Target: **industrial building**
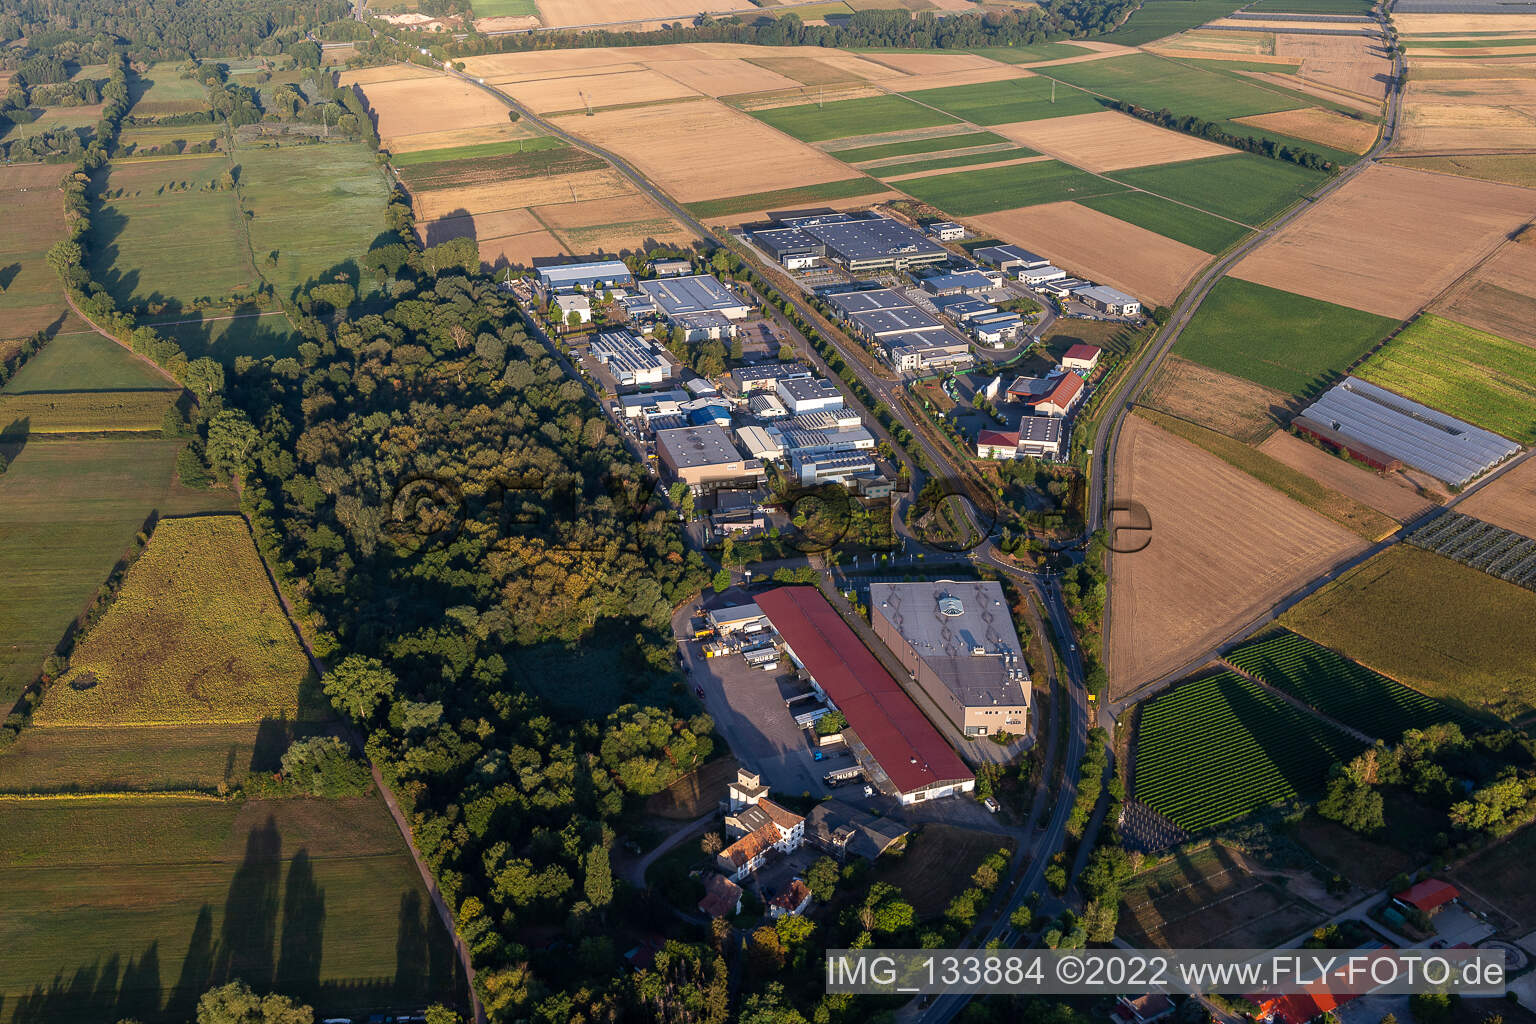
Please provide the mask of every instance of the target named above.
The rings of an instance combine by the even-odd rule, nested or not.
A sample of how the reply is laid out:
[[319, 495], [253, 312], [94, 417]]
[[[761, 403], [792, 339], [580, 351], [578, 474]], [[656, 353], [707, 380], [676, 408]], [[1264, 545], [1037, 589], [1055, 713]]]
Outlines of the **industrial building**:
[[768, 799], [768, 790], [757, 773], [741, 767], [737, 780], [728, 789], [728, 810], [724, 823], [726, 833], [733, 841], [716, 855], [716, 868], [731, 881], [739, 881], [760, 868], [771, 855], [792, 853], [803, 843], [805, 819]]
[[848, 719], [843, 737], [873, 784], [907, 805], [975, 790], [975, 777], [898, 684], [813, 586], [778, 587], [758, 595], [757, 603], [779, 636], [787, 655], [810, 681], [813, 689]]
[[685, 276], [692, 271], [692, 264], [688, 259], [680, 258], [659, 258], [651, 261], [648, 265], [651, 272], [654, 276], [659, 278]]
[[1030, 676], [1001, 586], [997, 581], [944, 581], [905, 583], [870, 583], [869, 600], [872, 628], [922, 688], [967, 737], [1006, 732], [1015, 735], [1029, 734]]
[[770, 420], [784, 418], [789, 416], [789, 412], [777, 395], [771, 392], [764, 392], [753, 395], [748, 402], [748, 410], [755, 417], [762, 420]]
[[682, 328], [688, 341], [723, 339], [733, 337], [736, 329], [734, 322], [748, 316], [753, 307], [712, 275], [695, 275], [640, 282], [640, 290], [654, 301], [660, 313], [673, 326]]
[[793, 415], [819, 410], [841, 408], [844, 403], [842, 395], [831, 381], [819, 378], [797, 378], [780, 379], [776, 383], [776, 393], [787, 410]]
[[801, 430], [825, 430], [858, 427], [862, 425], [862, 418], [856, 410], [845, 407], [839, 407], [802, 413], [793, 417], [790, 426]]
[[1023, 319], [1019, 314], [998, 312], [974, 317], [969, 320], [969, 327], [978, 342], [1000, 348], [1008, 341], [1017, 336], [1023, 325]]
[[611, 260], [599, 262], [555, 265], [538, 268], [537, 275], [540, 286], [547, 294], [567, 294], [575, 292], [592, 292], [614, 287], [629, 288], [634, 286], [634, 280], [628, 268], [622, 261]]
[[787, 454], [815, 455], [851, 451], [870, 451], [876, 447], [873, 435], [862, 424], [821, 429], [803, 429], [792, 427], [785, 429], [774, 427], [768, 428], [770, 434], [775, 435], [780, 439], [783, 451]]
[[788, 270], [800, 270], [812, 268], [820, 264], [826, 252], [824, 243], [804, 230], [791, 227], [781, 227], [752, 232], [752, 241]]
[[656, 432], [656, 445], [658, 457], [673, 479], [683, 482], [696, 490], [738, 485], [751, 489], [762, 483], [766, 477], [760, 460], [744, 458], [732, 443], [725, 428], [714, 423], [661, 430]]
[[876, 466], [871, 456], [857, 450], [834, 450], [830, 451], [796, 451], [790, 455], [791, 474], [804, 486], [832, 483], [848, 484], [854, 477], [861, 477], [876, 473]]
[[908, 827], [890, 817], [877, 817], [836, 799], [821, 802], [807, 814], [805, 833], [806, 843], [831, 855], [840, 863], [854, 855], [871, 861], [905, 838], [911, 832]]
[[607, 368], [621, 387], [657, 384], [670, 379], [676, 370], [676, 363], [672, 356], [655, 343], [642, 338], [631, 331], [621, 329], [600, 331], [591, 343], [590, 350], [592, 357]]
[[767, 619], [756, 604], [748, 603], [743, 605], [731, 606], [705, 611], [705, 619], [718, 635], [725, 636], [737, 633], [757, 633], [768, 627]]
[[977, 442], [977, 457], [989, 459], [1020, 459], [1028, 457], [1049, 460], [1059, 460], [1062, 455], [1064, 434], [1062, 429], [1063, 421], [1060, 417], [1045, 415], [1026, 415], [1021, 417], [1018, 428], [1010, 431], [983, 430], [979, 432]]
[[1003, 272], [1016, 275], [1020, 270], [1048, 265], [1050, 261], [1046, 258], [1015, 245], [990, 246], [978, 248], [971, 254], [978, 260]]
[[1076, 343], [1067, 349], [1062, 356], [1061, 365], [1064, 369], [1078, 372], [1085, 376], [1091, 374], [1098, 364], [1102, 351], [1099, 347], [1084, 343]]
[[626, 419], [639, 419], [650, 422], [661, 416], [672, 416], [680, 414], [682, 404], [691, 399], [685, 390], [669, 390], [660, 392], [653, 392], [620, 396], [619, 401], [622, 414]]
[[782, 441], [777, 435], [759, 426], [738, 426], [736, 432], [741, 449], [752, 457], [766, 462], [779, 459], [785, 455]]
[[943, 242], [947, 242], [963, 240], [967, 233], [963, 225], [954, 222], [940, 221], [929, 224], [926, 229], [929, 235]]
[[1066, 271], [1051, 264], [1047, 263], [1036, 267], [1021, 268], [1017, 272], [1017, 277], [1020, 282], [1031, 288], [1037, 288], [1054, 282], [1066, 280], [1068, 276]]
[[961, 323], [963, 323], [976, 316], [994, 314], [998, 312], [996, 305], [982, 299], [963, 295], [936, 297], [933, 304], [942, 313]]
[[1039, 415], [1062, 417], [1066, 415], [1084, 395], [1084, 383], [1082, 378], [1074, 373], [1060, 372], [1044, 378], [1022, 377], [1016, 378], [1008, 389], [1009, 400], [1025, 405], [1031, 412]]
[[972, 295], [989, 291], [999, 286], [1000, 280], [978, 269], [973, 269], [947, 273], [938, 274], [924, 278], [919, 282], [922, 289], [931, 295], [942, 296], [959, 294], [964, 295]]
[[1359, 448], [1371, 449], [1459, 488], [1520, 451], [1517, 443], [1352, 376], [1327, 391], [1292, 423], [1303, 431], [1312, 423], [1341, 439], [1353, 454], [1360, 454]]
[[871, 289], [830, 294], [825, 298], [853, 328], [855, 333], [879, 347], [888, 364], [900, 372], [920, 372], [932, 369], [968, 366], [973, 362], [967, 341], [953, 334], [948, 328], [893, 289]]
[[823, 258], [832, 260], [853, 273], [905, 269], [942, 263], [951, 258], [948, 250], [907, 225], [888, 217], [877, 215], [828, 214], [821, 216], [783, 219], [781, 227], [752, 233], [753, 241], [789, 270], [813, 266]]
[[576, 315], [579, 323], [590, 323], [592, 319], [592, 311], [590, 301], [584, 294], [561, 294], [556, 301], [559, 320], [563, 323], [568, 323], [571, 315]]
[[795, 362], [781, 363], [776, 362], [755, 364], [738, 367], [729, 372], [739, 394], [745, 395], [760, 391], [773, 392], [778, 381], [799, 378], [808, 378], [812, 376], [811, 370], [804, 364]]
[[1135, 298], [1114, 288], [1103, 285], [1091, 285], [1073, 290], [1072, 297], [1093, 308], [1112, 315], [1137, 316], [1141, 311], [1141, 303]]

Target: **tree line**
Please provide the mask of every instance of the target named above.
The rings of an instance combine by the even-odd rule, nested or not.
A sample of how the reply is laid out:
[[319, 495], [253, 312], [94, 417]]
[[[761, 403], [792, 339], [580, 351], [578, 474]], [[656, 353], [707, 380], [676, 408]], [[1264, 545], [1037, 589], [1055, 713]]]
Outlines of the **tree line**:
[[1203, 138], [1226, 146], [1272, 159], [1293, 163], [1306, 168], [1329, 172], [1335, 169], [1334, 162], [1314, 151], [1279, 143], [1272, 139], [1255, 137], [1251, 135], [1239, 136], [1223, 128], [1221, 124], [1191, 115], [1175, 115], [1166, 108], [1155, 111], [1120, 100], [1113, 100], [1109, 105], [1114, 109], [1159, 126]]

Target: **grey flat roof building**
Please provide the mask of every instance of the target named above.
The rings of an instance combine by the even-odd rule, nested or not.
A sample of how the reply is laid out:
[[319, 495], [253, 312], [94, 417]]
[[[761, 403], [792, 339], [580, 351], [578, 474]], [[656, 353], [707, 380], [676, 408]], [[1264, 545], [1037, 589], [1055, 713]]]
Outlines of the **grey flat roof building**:
[[620, 385], [629, 385], [658, 383], [672, 376], [674, 365], [672, 358], [653, 342], [643, 339], [629, 330], [609, 330], [599, 332], [591, 344], [591, 353], [597, 361], [606, 365]]
[[1006, 271], [1012, 268], [1026, 268], [1045, 265], [1050, 261], [1046, 258], [1015, 245], [990, 246], [978, 248], [971, 254], [978, 260]]
[[656, 443], [670, 451], [672, 464], [680, 468], [687, 468], [728, 464], [742, 461], [742, 456], [731, 441], [725, 429], [712, 424], [657, 431]]
[[746, 315], [751, 306], [711, 275], [691, 275], [669, 279], [641, 281], [639, 288], [653, 299], [664, 314], [672, 318], [689, 314], [716, 312], [735, 319]]
[[822, 241], [799, 227], [779, 227], [752, 232], [752, 238], [755, 243], [775, 259], [782, 262], [786, 257], [793, 256], [825, 255], [826, 247]]
[[628, 267], [621, 261], [613, 260], [589, 263], [553, 265], [540, 268], [536, 271], [540, 281], [545, 287], [556, 291], [591, 290], [614, 285], [629, 287], [634, 283]]
[[1520, 447], [1514, 442], [1355, 377], [1347, 377], [1302, 412], [1304, 416], [1401, 461], [1458, 488], [1518, 452]]
[[809, 226], [803, 230], [825, 243], [827, 254], [852, 270], [859, 270], [917, 265], [944, 261], [950, 257], [948, 251], [918, 231], [890, 218], [876, 217]]
[[968, 736], [1002, 730], [1019, 735], [1026, 731], [1030, 676], [1001, 586], [995, 581], [943, 581], [908, 583], [870, 583], [870, 605], [873, 629], [930, 695]]

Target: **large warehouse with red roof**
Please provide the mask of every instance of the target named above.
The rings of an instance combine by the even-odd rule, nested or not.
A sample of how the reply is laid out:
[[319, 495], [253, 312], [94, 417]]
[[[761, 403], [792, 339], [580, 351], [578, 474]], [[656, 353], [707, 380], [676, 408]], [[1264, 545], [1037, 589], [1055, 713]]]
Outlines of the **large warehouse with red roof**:
[[825, 697], [848, 721], [851, 748], [876, 785], [909, 804], [974, 790], [974, 775], [883, 666], [813, 586], [780, 587], [757, 595], [756, 603], [780, 637], [787, 654]]

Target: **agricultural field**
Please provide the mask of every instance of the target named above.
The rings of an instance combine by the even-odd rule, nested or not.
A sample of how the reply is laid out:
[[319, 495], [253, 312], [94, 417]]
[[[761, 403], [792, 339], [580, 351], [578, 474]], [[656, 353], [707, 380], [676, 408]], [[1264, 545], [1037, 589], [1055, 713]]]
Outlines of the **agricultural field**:
[[[250, 248], [260, 262], [260, 272], [282, 298], [290, 296], [299, 287], [364, 252], [385, 228], [388, 185], [370, 150], [361, 143], [343, 142], [279, 147], [239, 146], [235, 158], [240, 167], [239, 190], [242, 206], [254, 215], [249, 221]], [[304, 188], [294, 188], [295, 179], [305, 182]], [[274, 251], [278, 255], [274, 264], [269, 258]]]
[[1377, 350], [1354, 371], [1356, 375], [1434, 408], [1528, 445], [1536, 441], [1536, 349], [1432, 315], [1423, 315]]
[[681, 99], [697, 99], [698, 93], [676, 81], [653, 70], [641, 68], [633, 71], [618, 71], [567, 78], [538, 79], [502, 83], [498, 86], [537, 114], [551, 114], [603, 109], [613, 107], [646, 105]]
[[1302, 106], [1294, 97], [1243, 79], [1145, 52], [1111, 59], [1052, 67], [1043, 73], [1062, 82], [1154, 111], [1165, 108], [1180, 116], [1194, 115], [1215, 122]]
[[1310, 107], [1234, 119], [1239, 123], [1279, 133], [1355, 154], [1362, 154], [1368, 151], [1375, 142], [1379, 133], [1379, 126], [1371, 121], [1318, 107]]
[[[598, 25], [631, 22], [687, 21], [698, 15], [697, 4], [690, 0], [537, 0], [543, 24], [552, 27], [583, 25]], [[730, 11], [750, 11], [756, 9], [746, 0], [722, 0], [710, 6], [716, 13]]]
[[1251, 231], [1247, 226], [1144, 192], [1138, 191], [1119, 193], [1082, 200], [1082, 205], [1210, 254], [1220, 253], [1248, 235]]
[[159, 333], [177, 342], [190, 358], [208, 356], [228, 365], [243, 354], [258, 359], [268, 355], [283, 356], [296, 354], [301, 337], [294, 332], [282, 311], [262, 308], [251, 302], [244, 302], [235, 305], [228, 313], [216, 309], [210, 313], [182, 312], [160, 317], [146, 317], [143, 322], [153, 325]]
[[38, 164], [0, 167], [0, 223], [7, 225], [0, 238], [0, 341], [26, 336], [40, 329], [84, 329], [84, 323], [69, 311], [57, 275], [45, 261], [47, 250], [65, 234], [62, 205], [57, 189], [66, 169], [63, 165]]
[[1468, 714], [1511, 720], [1536, 709], [1536, 637], [1527, 624], [1536, 620], [1536, 594], [1415, 546], [1398, 544], [1357, 567], [1281, 616], [1281, 625]]
[[1532, 863], [1536, 860], [1536, 829], [1528, 825], [1476, 854], [1456, 867], [1449, 877], [1453, 883], [1471, 892], [1480, 902], [1495, 907], [1500, 915], [1513, 920], [1515, 926], [1510, 934], [1526, 934], [1536, 927], [1536, 891], [1528, 883]]
[[862, 145], [851, 148], [837, 147], [824, 147], [839, 159], [851, 164], [859, 164], [921, 154], [933, 154], [956, 149], [978, 149], [982, 147], [1007, 145], [1009, 141], [996, 133], [967, 131], [963, 133], [913, 139], [872, 145]]
[[68, 672], [49, 689], [34, 718], [37, 729], [57, 725], [181, 725], [298, 718], [316, 711], [305, 703], [312, 670], [269, 581], [244, 521], [235, 515], [161, 519], [104, 617], [76, 644]]
[[271, 987], [335, 1010], [382, 1005], [417, 1005], [450, 997], [455, 986], [451, 950], [397, 830], [378, 798], [231, 803], [158, 797], [120, 797], [111, 799], [5, 801], [6, 828], [0, 838], [0, 872], [27, 890], [28, 899], [0, 918], [0, 999], [21, 1014], [49, 1020], [98, 1020], [101, 1005], [154, 1024], [190, 1020], [200, 993], [234, 976], [263, 989]]
[[1168, 130], [1115, 111], [1099, 112], [998, 126], [997, 131], [1009, 138], [1094, 173], [1106, 173], [1130, 168], [1233, 155], [1235, 150], [1182, 133]]
[[1077, 89], [1058, 85], [1043, 77], [1025, 77], [989, 83], [981, 83], [910, 92], [911, 99], [946, 112], [977, 125], [990, 126], [1100, 112], [1104, 106], [1099, 100]]
[[1217, 431], [1245, 443], [1258, 444], [1275, 433], [1291, 397], [1288, 393], [1259, 385], [1209, 368], [1171, 354], [1162, 363], [1156, 376], [1138, 397], [1138, 404]]
[[177, 392], [169, 390], [115, 392], [97, 391], [58, 393], [22, 393], [0, 392], [0, 428], [11, 429], [14, 424], [25, 423], [28, 434], [111, 432], [119, 431], [160, 433], [165, 414], [177, 397]]
[[1479, 264], [1433, 302], [1432, 311], [1463, 324], [1536, 348], [1536, 232], [1522, 231], [1516, 241], [1505, 244], [1489, 259]]
[[7, 512], [0, 520], [0, 704], [8, 705], [36, 675], [42, 663], [133, 541], [152, 510], [164, 515], [234, 507], [234, 496], [227, 490], [196, 491], [173, 484], [175, 460], [181, 441], [29, 438], [22, 444], [5, 444], [10, 466], [0, 478], [0, 504]]
[[1239, 0], [1146, 0], [1127, 20], [1120, 28], [1100, 38], [1127, 46], [1139, 46], [1228, 15], [1243, 4]]
[[[1531, 117], [1536, 108], [1536, 80], [1508, 75], [1501, 65], [1486, 65], [1479, 69], [1453, 79], [1421, 80], [1413, 73], [1403, 98], [1403, 124], [1394, 151], [1406, 154], [1466, 151], [1504, 152], [1536, 148], [1536, 126]], [[1420, 62], [1417, 55], [1410, 54], [1415, 69]]]
[[1440, 703], [1293, 633], [1282, 631], [1245, 644], [1227, 655], [1226, 660], [1250, 676], [1295, 697], [1327, 717], [1373, 737], [1393, 743], [1408, 729], [1423, 729], [1452, 717]]
[[[443, 188], [459, 187], [536, 177], [554, 176], [600, 169], [605, 166], [602, 160], [584, 151], [561, 145], [540, 147], [528, 152], [499, 152], [502, 143], [485, 147], [498, 152], [460, 157], [449, 155], [437, 160], [414, 159], [443, 151], [406, 155], [413, 158], [408, 161], [397, 160], [401, 180], [412, 193]], [[464, 147], [475, 151], [481, 147]], [[448, 154], [462, 152], [451, 149]]]
[[1194, 362], [1289, 394], [1301, 393], [1334, 379], [1395, 326], [1394, 320], [1229, 277], [1217, 282], [1174, 347], [1174, 353]]
[[956, 120], [930, 108], [897, 96], [880, 96], [753, 111], [753, 116], [801, 141], [814, 142], [900, 130], [932, 127], [952, 123]]
[[1243, 153], [1215, 158], [1125, 169], [1113, 173], [1113, 178], [1130, 186], [1248, 225], [1260, 225], [1279, 214], [1322, 183], [1324, 175], [1297, 165]]
[[[1135, 741], [1136, 769], [1133, 796], [1184, 829], [1194, 832], [1240, 818], [1274, 802], [1317, 794], [1333, 764], [1351, 759], [1365, 746], [1337, 729], [1234, 673], [1224, 672], [1181, 684], [1141, 707]], [[1222, 786], [1211, 786], [1212, 779], [1222, 779]]]
[[1439, 518], [1415, 531], [1407, 540], [1411, 543], [1530, 590], [1536, 591], [1536, 540], [1499, 526], [1456, 512]]
[[1049, 257], [1059, 266], [1093, 280], [1107, 283], [1154, 305], [1169, 305], [1210, 257], [1206, 253], [1090, 207], [1087, 203], [1057, 202], [988, 214], [973, 218], [974, 223], [998, 237]]
[[1138, 414], [1124, 420], [1117, 445], [1114, 499], [1139, 502], [1154, 525], [1144, 550], [1111, 554], [1105, 661], [1113, 697], [1122, 697], [1144, 683], [1178, 672], [1272, 607], [1273, 603], [1367, 545], [1365, 541], [1347, 528], [1285, 496], [1213, 454], [1158, 427]]
[[1536, 458], [1522, 463], [1482, 486], [1458, 505], [1458, 511], [1536, 539]]
[[255, 291], [258, 281], [235, 192], [220, 187], [220, 179], [233, 167], [228, 155], [216, 154], [207, 157], [111, 164], [103, 184], [107, 198], [93, 214], [89, 246], [89, 266], [93, 279], [103, 284], [120, 307], [169, 302], [190, 305], [195, 299]]
[[1410, 475], [1410, 471], [1382, 474], [1337, 456], [1289, 432], [1276, 431], [1256, 447], [1258, 452], [1311, 478], [1323, 486], [1377, 511], [1400, 523], [1408, 522], [1432, 508], [1445, 495], [1437, 489], [1432, 491]]
[[90, 330], [80, 333], [60, 334], [29, 359], [2, 392], [8, 395], [44, 393], [106, 391], [179, 391], [180, 387], [150, 362], [135, 355], [125, 347]]
[[938, 170], [951, 170], [965, 167], [981, 169], [999, 166], [1042, 161], [1048, 159], [1035, 151], [1027, 148], [1007, 148], [953, 155], [938, 154], [928, 157], [864, 168], [865, 172], [884, 181], [900, 181], [906, 178], [924, 176]]
[[1022, 207], [1073, 200], [1123, 191], [1123, 186], [1053, 160], [1047, 160], [1005, 167], [951, 173], [904, 180], [901, 190], [954, 216], [968, 217]]
[[1450, 156], [1426, 156], [1393, 158], [1388, 163], [1414, 170], [1455, 175], [1536, 189], [1536, 163], [1527, 154], [1499, 155], [1458, 154]]
[[[1442, 291], [1532, 217], [1531, 193], [1514, 187], [1373, 164], [1292, 221], [1233, 268], [1234, 277], [1399, 319], [1406, 318]], [[1435, 231], [1426, 232], [1420, 219], [1401, 216], [1404, 209], [1434, 209]]]
[[446, 144], [443, 135], [463, 130], [506, 126], [510, 125], [506, 106], [499, 100], [471, 84], [451, 79], [423, 68], [390, 67], [342, 74], [341, 83], [358, 85], [375, 117], [382, 147], [392, 152], [423, 148], [440, 148]]
[[860, 177], [817, 185], [785, 189], [687, 204], [687, 208], [695, 217], [705, 220], [733, 217], [742, 220], [750, 220], [763, 211], [813, 205], [828, 205], [837, 208], [863, 208], [893, 196], [886, 186], [871, 178]]
[[211, 109], [206, 89], [195, 79], [182, 77], [181, 64], [177, 62], [154, 63], [146, 72], [133, 78], [130, 89], [130, 98], [133, 102], [128, 115], [134, 117], [155, 117], [196, 112]]

